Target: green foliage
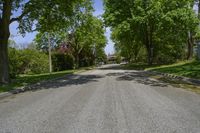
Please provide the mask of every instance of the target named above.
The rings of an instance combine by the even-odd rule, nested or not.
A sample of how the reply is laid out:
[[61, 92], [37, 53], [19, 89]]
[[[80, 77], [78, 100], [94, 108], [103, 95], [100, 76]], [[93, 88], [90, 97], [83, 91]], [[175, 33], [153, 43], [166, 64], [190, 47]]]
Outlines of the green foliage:
[[39, 82], [53, 79], [64, 76], [68, 74], [71, 74], [76, 71], [72, 70], [66, 70], [68, 71], [54, 72], [50, 74], [48, 73], [40, 74], [24, 75], [20, 75], [14, 79], [12, 83], [9, 84], [4, 86], [0, 86], [0, 94], [1, 92], [5, 92], [18, 88], [16, 87], [21, 87], [27, 85], [34, 84]]
[[74, 65], [74, 59], [72, 55], [59, 53], [54, 53], [52, 56], [52, 60], [53, 70], [56, 71], [61, 71], [66, 70], [73, 69]]
[[147, 56], [147, 60], [150, 65], [154, 62], [157, 63], [169, 63], [174, 62], [177, 60], [181, 60], [185, 58], [187, 42], [188, 38], [188, 32], [193, 34], [197, 33], [199, 21], [192, 7], [194, 3], [190, 0], [186, 0], [182, 1], [178, 0], [122, 0], [105, 0], [105, 9], [104, 18], [106, 26], [110, 26], [113, 32], [112, 34], [112, 38], [115, 43], [116, 51], [126, 58], [130, 61], [138, 61], [143, 60], [144, 56]]
[[116, 63], [119, 64], [121, 63], [121, 56], [117, 55], [116, 58]]
[[69, 21], [68, 17], [72, 15], [72, 13], [75, 4], [83, 1], [85, 0], [74, 0], [70, 1], [62, 0], [47, 0], [49, 1], [41, 0], [27, 0], [29, 1], [21, 0], [14, 0], [12, 6], [13, 11], [17, 11], [22, 10], [22, 14], [20, 16], [16, 17], [18, 19], [12, 19], [18, 21], [20, 25], [19, 26], [21, 33], [25, 33], [27, 31], [33, 31], [32, 26], [35, 25], [36, 29], [40, 31], [45, 32], [56, 31], [60, 29], [60, 27], [63, 27], [63, 25], [67, 26], [67, 24]]
[[19, 24], [18, 29], [19, 27], [20, 33], [24, 34], [27, 32], [35, 31], [39, 31], [43, 33], [46, 32], [50, 33], [51, 32], [55, 31], [59, 31], [60, 27], [64, 27], [62, 26], [68, 27], [69, 20], [69, 16], [71, 16], [74, 9], [74, 5], [77, 3], [81, 3], [85, 0], [47, 0], [49, 1], [43, 0], [1, 0], [0, 3], [0, 44], [1, 48], [0, 61], [0, 82], [3, 83], [9, 83], [10, 81], [9, 73], [8, 52], [7, 53], [8, 45], [8, 41], [10, 34], [9, 28], [12, 23], [17, 21]]
[[49, 62], [48, 64], [48, 56], [45, 54], [41, 52], [39, 52], [35, 50], [26, 50], [24, 54], [29, 55], [29, 57], [28, 57], [30, 61], [27, 69], [25, 72], [26, 73], [31, 73], [36, 74], [47, 73], [49, 69], [48, 66]]
[[46, 32], [42, 33], [44, 32], [39, 32], [36, 36], [34, 40], [35, 44], [36, 44], [36, 48], [37, 50], [42, 51], [46, 53], [48, 53], [49, 44], [49, 40], [50, 40], [50, 44], [53, 49], [56, 49], [54, 48], [58, 47], [58, 45], [62, 43], [62, 42], [66, 36], [65, 36], [63, 32], [63, 34], [59, 32], [48, 33]]
[[25, 50], [18, 50], [13, 48], [9, 48], [9, 53], [10, 71], [10, 75], [13, 79], [14, 78], [18, 75], [21, 74], [35, 73], [36, 74], [48, 72], [48, 56], [46, 54], [39, 52], [35, 50], [23, 49]]
[[176, 64], [166, 66], [162, 66], [153, 68], [149, 68], [149, 70], [152, 70], [160, 72], [173, 74], [181, 76], [185, 76], [186, 77], [200, 79], [200, 62], [198, 61], [192, 61], [190, 62], [184, 62]]
[[[91, 57], [98, 58], [102, 58], [103, 55], [104, 57], [104, 50], [103, 50], [106, 44], [106, 38], [104, 34], [105, 32], [102, 20], [95, 17], [92, 15], [93, 10], [91, 1], [87, 1], [77, 5], [75, 9], [71, 18], [70, 31], [71, 31], [67, 39], [68, 43], [69, 43], [72, 49], [72, 53], [75, 59], [76, 68], [78, 68], [80, 64], [79, 63], [81, 61], [79, 60], [81, 54], [82, 61], [85, 60], [87, 63], [91, 61], [86, 61], [87, 59]], [[88, 56], [83, 57], [83, 53], [89, 53]], [[81, 64], [85, 64], [86, 63], [81, 62]]]
[[15, 78], [19, 73], [20, 65], [19, 61], [16, 59], [19, 59], [20, 53], [20, 52], [13, 48], [9, 48], [9, 60], [10, 72], [10, 76], [11, 78]]
[[[69, 23], [67, 22], [62, 26], [64, 27], [59, 27], [59, 30], [55, 32], [51, 30], [50, 37], [50, 42], [52, 46], [52, 51], [56, 51], [55, 52], [53, 56], [53, 60], [54, 70], [57, 71], [63, 70], [75, 67], [75, 68], [93, 65], [96, 58], [97, 61], [101, 61], [105, 59], [105, 55], [104, 48], [106, 45], [107, 40], [104, 34], [105, 33], [103, 21], [102, 20], [98, 18], [93, 16], [93, 12], [92, 1], [88, 0], [85, 0], [80, 3], [75, 4], [72, 14], [69, 18]], [[41, 31], [37, 34], [35, 41], [38, 50], [43, 51], [48, 54], [48, 33]], [[67, 64], [68, 61], [71, 64]]]

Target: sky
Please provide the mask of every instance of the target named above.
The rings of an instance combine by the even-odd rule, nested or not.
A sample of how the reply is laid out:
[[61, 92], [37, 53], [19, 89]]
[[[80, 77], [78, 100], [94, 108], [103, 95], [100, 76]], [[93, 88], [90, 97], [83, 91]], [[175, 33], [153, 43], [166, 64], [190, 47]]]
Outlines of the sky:
[[[11, 38], [20, 46], [18, 47], [22, 47], [25, 45], [23, 44], [28, 44], [32, 42], [34, 39], [37, 33], [38, 32], [28, 33], [24, 36], [24, 37], [18, 33], [17, 26], [18, 28], [18, 23], [16, 22], [14, 23], [12, 23], [10, 27], [11, 33], [13, 37]], [[106, 28], [106, 32], [105, 34], [107, 38], [108, 42], [106, 47], [105, 50], [106, 54], [113, 54], [114, 52], [114, 45], [111, 39], [110, 38], [111, 33], [110, 28]], [[103, 1], [101, 0], [94, 0], [94, 5], [93, 5], [95, 10], [94, 15], [95, 16], [99, 16], [103, 14], [104, 13], [103, 6]]]

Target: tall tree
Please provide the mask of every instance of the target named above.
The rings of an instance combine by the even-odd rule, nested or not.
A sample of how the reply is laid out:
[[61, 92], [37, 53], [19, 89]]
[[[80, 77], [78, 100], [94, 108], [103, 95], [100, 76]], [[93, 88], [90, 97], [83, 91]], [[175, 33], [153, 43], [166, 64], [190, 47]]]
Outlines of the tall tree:
[[[187, 6], [191, 4], [191, 0], [185, 0], [181, 1], [177, 0], [122, 0], [124, 1], [118, 0], [105, 0], [105, 11], [104, 16], [105, 22], [107, 26], [111, 26], [112, 29], [119, 29], [121, 31], [117, 33], [122, 35], [127, 32], [132, 33], [132, 38], [136, 43], [141, 44], [146, 47], [147, 58], [148, 64], [151, 65], [155, 59], [159, 50], [158, 48], [159, 46], [169, 42], [170, 45], [185, 45], [188, 38], [188, 31], [193, 32], [197, 26], [198, 22], [194, 12], [191, 7]], [[121, 40], [119, 37], [118, 40], [123, 41], [122, 45], [128, 43], [124, 41], [127, 41], [131, 36], [124, 36], [125, 39]], [[178, 44], [174, 42], [179, 42]], [[163, 42], [164, 39], [166, 42]]]
[[[70, 20], [71, 20], [71, 24], [69, 30], [68, 40], [73, 50], [73, 55], [75, 59], [76, 68], [80, 67], [79, 66], [80, 58], [79, 58], [82, 51], [88, 49], [88, 51], [91, 51], [91, 49], [98, 49], [100, 52], [100, 49], [104, 48], [106, 41], [104, 33], [105, 32], [103, 24], [101, 20], [93, 16], [93, 14], [92, 14], [94, 10], [92, 6], [92, 2], [90, 0], [86, 0], [86, 1], [80, 4], [76, 5], [76, 7], [74, 10], [73, 15]], [[97, 53], [98, 51], [94, 52]]]
[[[104, 48], [106, 44], [107, 41], [105, 35], [105, 30], [104, 25], [102, 20], [97, 17], [93, 16], [93, 12], [94, 10], [92, 6], [92, 1], [90, 0], [85, 0], [81, 2], [83, 3], [78, 3], [76, 4], [68, 23], [63, 23], [63, 25], [59, 28], [59, 32], [54, 32], [52, 37], [51, 38], [51, 43], [58, 48], [61, 53], [69, 54], [73, 56], [76, 69], [77, 68], [78, 68], [82, 62], [91, 62], [87, 64], [93, 64], [95, 59], [102, 60], [105, 56]], [[37, 48], [41, 50], [46, 51], [48, 50], [47, 35], [40, 31], [37, 35], [35, 40], [37, 45]], [[69, 52], [67, 53], [64, 52]]]
[[[32, 31], [32, 27], [36, 22], [36, 29], [34, 29], [34, 30], [38, 29], [46, 31], [47, 30], [52, 26], [53, 30], [55, 25], [62, 25], [59, 23], [67, 21], [67, 16], [71, 15], [73, 8], [74, 3], [79, 2], [79, 0], [68, 1], [64, 0], [54, 1], [56, 0], [47, 0], [49, 1], [43, 0], [1, 0], [0, 3], [0, 84], [4, 83], [8, 83], [10, 80], [9, 76], [8, 53], [8, 41], [10, 34], [10, 30], [9, 28], [10, 24], [16, 21], [19, 22], [19, 28], [21, 32], [21, 33], [25, 33], [27, 31]], [[21, 12], [20, 16], [16, 16], [16, 15]]]

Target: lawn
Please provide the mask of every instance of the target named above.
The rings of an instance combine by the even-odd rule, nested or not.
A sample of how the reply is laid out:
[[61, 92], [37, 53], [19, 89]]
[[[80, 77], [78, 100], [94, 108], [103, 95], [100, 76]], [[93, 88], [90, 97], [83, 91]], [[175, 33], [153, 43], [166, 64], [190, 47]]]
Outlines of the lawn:
[[155, 65], [149, 66], [148, 64], [142, 63], [132, 63], [134, 64], [129, 64], [123, 65], [123, 68], [127, 70], [145, 70], [149, 68], [159, 67], [161, 65]]
[[[168, 65], [155, 65], [151, 66], [144, 64], [128, 64], [123, 66], [124, 69], [133, 70], [150, 70], [165, 73], [173, 74], [175, 75], [187, 77], [196, 79], [200, 79], [200, 61], [186, 61], [184, 62], [179, 62], [174, 64]], [[176, 79], [172, 79], [168, 78], [158, 75], [151, 75], [150, 77], [158, 80], [166, 82], [166, 83], [170, 83], [172, 86], [177, 87], [184, 88], [184, 89], [192, 91], [200, 94], [200, 88], [199, 86]]]
[[89, 69], [91, 68], [80, 68], [82, 69], [74, 70], [70, 70], [58, 72], [54, 72], [50, 74], [48, 73], [42, 74], [26, 75], [21, 75], [15, 79], [11, 81], [13, 82], [7, 85], [0, 86], [0, 93], [2, 92], [6, 92], [14, 89], [18, 87], [20, 87], [32, 84], [39, 82], [48, 80], [53, 79], [64, 76], [68, 74], [72, 74], [76, 72], [79, 72], [84, 71]]
[[160, 72], [164, 73], [168, 73], [180, 76], [184, 76], [186, 77], [200, 79], [200, 62], [198, 61], [184, 61], [186, 62], [181, 62], [170, 65], [155, 65], [151, 66], [144, 64], [140, 63], [142, 64], [129, 64], [124, 66], [125, 69], [138, 70], [151, 70]]
[[151, 70], [160, 72], [173, 74], [175, 75], [187, 77], [191, 78], [200, 79], [200, 62], [198, 61], [190, 61], [186, 62], [182, 62], [170, 65], [161, 66], [157, 67], [146, 68], [145, 70]]

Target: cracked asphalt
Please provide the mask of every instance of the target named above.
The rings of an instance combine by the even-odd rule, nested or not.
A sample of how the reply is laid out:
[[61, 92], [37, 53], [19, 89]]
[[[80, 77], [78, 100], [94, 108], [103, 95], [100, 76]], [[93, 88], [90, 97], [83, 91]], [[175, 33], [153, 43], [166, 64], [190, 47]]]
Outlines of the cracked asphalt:
[[200, 133], [200, 95], [180, 88], [175, 88], [165, 83], [149, 78], [147, 74], [142, 71], [122, 70], [116, 65], [108, 65], [96, 70], [93, 70], [59, 79], [42, 86], [38, 86], [35, 90], [11, 96], [0, 100], [0, 133]]

